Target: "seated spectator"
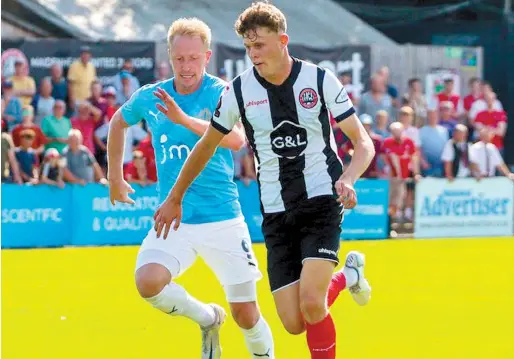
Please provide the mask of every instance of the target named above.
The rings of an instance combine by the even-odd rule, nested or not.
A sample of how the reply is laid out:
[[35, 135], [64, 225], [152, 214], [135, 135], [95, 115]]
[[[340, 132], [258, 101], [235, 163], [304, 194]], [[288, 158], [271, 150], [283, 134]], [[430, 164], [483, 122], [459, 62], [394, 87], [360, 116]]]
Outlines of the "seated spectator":
[[450, 182], [455, 178], [464, 178], [470, 176], [469, 163], [469, 155], [470, 145], [467, 140], [468, 135], [468, 131], [467, 127], [459, 123], [455, 128], [452, 139], [449, 140], [444, 147], [441, 159], [444, 163], [445, 176]]
[[[412, 163], [416, 153], [416, 147], [413, 141], [404, 135], [404, 126], [399, 122], [393, 122], [390, 127], [392, 136], [384, 140], [382, 146], [382, 150], [388, 163], [390, 170], [390, 215], [396, 220], [400, 220], [402, 216], [402, 210], [406, 201], [406, 182], [410, 177], [411, 173]], [[413, 216], [412, 207], [407, 206], [405, 210], [405, 217], [410, 220]], [[415, 166], [414, 175], [419, 180], [419, 173]]]
[[31, 106], [33, 107], [35, 114], [35, 118], [34, 123], [40, 126], [43, 118], [52, 115], [53, 109], [55, 103], [55, 99], [51, 96], [52, 92], [52, 88], [51, 79], [47, 77], [41, 81], [39, 93], [35, 95], [32, 101]]
[[428, 120], [428, 124], [419, 130], [419, 134], [421, 145], [421, 167], [423, 176], [443, 177], [443, 162], [441, 158], [444, 148], [449, 139], [449, 134], [447, 129], [439, 125], [439, 120], [435, 112], [431, 111]]
[[14, 96], [13, 85], [11, 81], [7, 81], [2, 84], [2, 99], [4, 103], [4, 109], [2, 114], [2, 118], [7, 122], [8, 128], [12, 128], [18, 124], [22, 122], [22, 102], [18, 97]]
[[377, 112], [375, 116], [375, 120], [373, 129], [374, 133], [375, 133], [380, 136], [384, 139], [390, 137], [391, 135], [388, 129], [389, 125], [389, 116], [388, 112], [384, 110], [381, 110]]
[[502, 154], [504, 147], [504, 139], [507, 128], [507, 116], [505, 111], [495, 109], [494, 105], [496, 101], [496, 94], [493, 92], [487, 92], [484, 97], [487, 104], [487, 109], [478, 113], [474, 123], [476, 131], [480, 131], [481, 128], [486, 127], [492, 132], [493, 136], [492, 142]]
[[32, 99], [36, 92], [36, 85], [34, 79], [28, 75], [28, 65], [24, 61], [20, 60], [16, 60], [15, 65], [15, 73], [9, 80], [13, 85], [14, 95], [20, 99], [23, 106], [30, 105]]
[[63, 189], [65, 185], [63, 179], [63, 164], [59, 152], [54, 148], [49, 148], [46, 152], [41, 166], [40, 183], [58, 187]]
[[127, 165], [124, 170], [124, 176], [126, 181], [130, 183], [136, 183], [142, 186], [150, 185], [151, 184], [157, 182], [156, 174], [155, 172], [151, 173], [151, 167], [148, 166], [147, 161], [142, 152], [137, 150], [133, 152], [133, 158], [132, 162]]
[[[135, 143], [143, 140], [147, 136], [147, 132], [143, 130], [139, 124], [127, 127], [125, 134], [125, 143], [123, 163], [126, 167], [132, 160], [133, 152]], [[108, 135], [109, 128], [109, 124], [107, 123], [98, 128], [95, 132], [95, 135], [102, 141], [106, 144]]]
[[340, 71], [338, 73], [338, 78], [342, 85], [344, 86], [348, 96], [354, 105], [354, 106], [358, 106], [359, 102], [359, 99], [355, 92], [354, 88], [352, 84], [352, 78], [350, 72]]
[[72, 128], [77, 129], [82, 133], [83, 139], [83, 143], [90, 151], [93, 155], [96, 153], [95, 142], [95, 131], [98, 122], [101, 118], [101, 111], [97, 108], [93, 106], [87, 101], [77, 103], [77, 116], [71, 119]]
[[66, 117], [64, 115], [66, 111], [66, 106], [63, 100], [57, 100], [54, 105], [53, 115], [44, 118], [41, 125], [41, 129], [47, 140], [45, 147], [45, 151], [54, 147], [60, 154], [67, 145], [68, 135], [71, 128], [71, 121]]
[[439, 124], [444, 127], [448, 130], [450, 136], [452, 136], [454, 128], [459, 122], [457, 118], [453, 116], [454, 110], [454, 106], [452, 102], [448, 101], [444, 101], [440, 103], [439, 116], [440, 120]]
[[[360, 119], [363, 125], [370, 137], [373, 143], [375, 150], [375, 155], [370, 164], [363, 174], [360, 176], [363, 178], [378, 178], [380, 172], [378, 159], [381, 152], [382, 138], [378, 134], [373, 133], [372, 128], [373, 120], [370, 115], [365, 114], [360, 116]], [[353, 157], [353, 145], [351, 141], [348, 141], [346, 147], [349, 154]]]
[[2, 183], [13, 183], [22, 184], [23, 182], [20, 172], [19, 165], [16, 158], [14, 151], [14, 147], [11, 136], [10, 134], [6, 132], [7, 128], [6, 126], [2, 128], [1, 149], [1, 163], [2, 179]]
[[121, 71], [120, 74], [121, 84], [121, 88], [117, 89], [116, 98], [116, 103], [120, 106], [124, 104], [138, 88], [134, 88], [132, 84], [134, 77], [133, 75], [126, 71]]
[[[127, 87], [133, 92], [140, 88], [140, 83], [136, 76], [133, 75], [134, 71], [133, 63], [131, 59], [125, 59], [121, 69], [119, 73], [115, 76], [112, 83], [117, 93], [121, 93], [124, 87], [122, 79], [124, 75], [128, 75], [129, 82]], [[167, 80], [170, 78], [168, 77], [165, 79]]]
[[238, 151], [232, 151], [234, 162], [234, 178], [240, 180], [248, 186], [252, 180], [256, 180], [257, 176], [256, 174], [252, 151], [248, 144], [246, 144]]
[[44, 146], [46, 142], [46, 138], [39, 126], [35, 125], [33, 122], [33, 118], [34, 118], [32, 106], [25, 106], [22, 111], [23, 122], [15, 127], [12, 131], [12, 135], [15, 147], [21, 146], [21, 133], [25, 130], [30, 130], [36, 134], [32, 143], [32, 147], [36, 152], [39, 157], [44, 151]]
[[103, 86], [99, 81], [95, 80], [91, 85], [91, 96], [88, 100], [89, 103], [96, 108], [100, 110], [101, 116], [102, 121], [104, 117], [106, 112], [107, 105], [106, 100], [102, 97], [103, 93]]
[[19, 164], [20, 172], [22, 179], [25, 183], [38, 184], [39, 172], [39, 158], [35, 151], [32, 147], [36, 135], [34, 131], [30, 129], [25, 129], [20, 132], [21, 142], [20, 146], [16, 148], [15, 152], [16, 158]]
[[485, 127], [480, 130], [480, 141], [471, 146], [469, 155], [471, 166], [472, 175], [476, 178], [479, 179], [486, 177], [494, 177], [497, 171], [502, 173], [510, 179], [514, 180], [514, 176], [505, 164], [496, 146], [491, 141], [493, 137], [492, 131], [489, 128]]
[[52, 86], [52, 97], [56, 100], [68, 101], [68, 84], [66, 80], [63, 76], [63, 70], [61, 66], [57, 62], [51, 66], [50, 71], [51, 80]]
[[110, 86], [106, 88], [105, 88], [103, 92], [103, 96], [105, 100], [106, 104], [106, 107], [104, 115], [105, 115], [104, 121], [109, 122], [112, 118], [116, 111], [117, 111], [118, 107], [116, 104], [116, 91], [114, 87]]
[[414, 119], [414, 113], [413, 109], [408, 106], [403, 106], [399, 111], [399, 120], [402, 124], [404, 129], [404, 135], [412, 140], [416, 146], [416, 148], [420, 148], [421, 144], [419, 134], [419, 129], [413, 125]]
[[170, 79], [170, 67], [168, 63], [166, 62], [161, 62], [157, 67], [157, 73], [154, 82], [158, 82], [165, 81], [169, 79]]
[[94, 183], [95, 180], [102, 184], [107, 184], [107, 181], [102, 170], [89, 149], [82, 144], [83, 139], [82, 134], [78, 129], [71, 129], [69, 135], [69, 146], [64, 151], [63, 155], [66, 165], [64, 171], [64, 177], [68, 183], [77, 183], [83, 185], [87, 183]]
[[408, 83], [408, 92], [403, 96], [402, 101], [402, 106], [407, 106], [411, 107], [414, 111], [415, 120], [414, 121], [414, 125], [417, 127], [421, 127], [426, 124], [427, 114], [427, 107], [428, 107], [426, 99], [423, 93], [423, 90], [421, 80], [417, 78], [411, 78]]
[[361, 114], [366, 113], [375, 118], [377, 111], [383, 110], [387, 112], [390, 120], [394, 120], [396, 115], [392, 97], [387, 92], [385, 80], [380, 74], [376, 73], [371, 78], [371, 89], [363, 94], [360, 100], [358, 108], [358, 113]]

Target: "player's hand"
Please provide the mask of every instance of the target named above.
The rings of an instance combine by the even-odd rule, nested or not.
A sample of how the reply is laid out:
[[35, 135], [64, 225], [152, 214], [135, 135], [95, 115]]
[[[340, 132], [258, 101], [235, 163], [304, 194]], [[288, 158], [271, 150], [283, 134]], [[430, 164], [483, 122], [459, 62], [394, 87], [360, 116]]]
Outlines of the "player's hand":
[[135, 191], [125, 180], [121, 179], [122, 180], [109, 180], [109, 187], [110, 201], [112, 205], [115, 205], [115, 202], [134, 204], [134, 200], [129, 197], [129, 194], [135, 193]]
[[177, 231], [179, 227], [181, 222], [182, 212], [182, 205], [181, 200], [174, 199], [176, 197], [169, 196], [162, 204], [157, 210], [154, 215], [155, 225], [154, 223], [154, 228], [157, 234], [157, 238], [159, 239], [164, 229], [164, 240], [166, 240], [172, 225], [173, 224], [174, 231]]
[[357, 198], [356, 193], [353, 187], [353, 182], [350, 180], [342, 176], [336, 183], [335, 186], [338, 195], [339, 197], [337, 201], [343, 204], [344, 208], [351, 209], [355, 207], [357, 203]]
[[184, 122], [180, 120], [186, 115], [170, 95], [166, 91], [159, 87], [153, 94], [162, 101], [164, 105], [158, 103], [156, 106], [158, 110], [162, 113], [170, 120], [175, 123], [180, 124]]

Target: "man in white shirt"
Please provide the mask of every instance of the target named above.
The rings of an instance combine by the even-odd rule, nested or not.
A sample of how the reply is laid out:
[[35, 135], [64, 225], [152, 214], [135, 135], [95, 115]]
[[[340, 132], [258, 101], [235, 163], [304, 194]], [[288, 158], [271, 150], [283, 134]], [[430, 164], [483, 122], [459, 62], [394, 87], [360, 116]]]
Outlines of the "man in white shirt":
[[492, 138], [492, 132], [486, 128], [482, 128], [480, 131], [480, 141], [471, 146], [469, 155], [473, 176], [479, 179], [486, 177], [491, 177], [495, 176], [497, 170], [503, 173], [507, 177], [512, 180], [514, 180], [514, 176], [505, 164], [496, 146], [490, 142]]
[[444, 170], [445, 176], [450, 182], [455, 178], [464, 178], [470, 176], [469, 161], [470, 145], [467, 141], [468, 133], [468, 129], [465, 125], [457, 124], [453, 133], [453, 138], [448, 141], [445, 146], [442, 153], [441, 158], [444, 164]]

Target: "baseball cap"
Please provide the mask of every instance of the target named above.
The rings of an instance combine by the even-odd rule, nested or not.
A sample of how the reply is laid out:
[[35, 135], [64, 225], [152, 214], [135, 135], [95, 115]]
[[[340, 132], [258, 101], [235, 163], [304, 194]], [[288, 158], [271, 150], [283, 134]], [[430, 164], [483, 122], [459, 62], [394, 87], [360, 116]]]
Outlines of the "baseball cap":
[[59, 158], [60, 156], [58, 150], [54, 148], [49, 148], [45, 153], [45, 158]]
[[110, 95], [111, 96], [116, 96], [116, 89], [112, 86], [107, 86], [103, 91], [103, 95], [106, 96]]
[[80, 47], [80, 53], [85, 53], [83, 52], [91, 53], [91, 48], [88, 46], [86, 45], [84, 45]]
[[124, 70], [120, 72], [120, 78], [123, 79], [130, 78], [131, 76], [131, 74], [127, 71]]

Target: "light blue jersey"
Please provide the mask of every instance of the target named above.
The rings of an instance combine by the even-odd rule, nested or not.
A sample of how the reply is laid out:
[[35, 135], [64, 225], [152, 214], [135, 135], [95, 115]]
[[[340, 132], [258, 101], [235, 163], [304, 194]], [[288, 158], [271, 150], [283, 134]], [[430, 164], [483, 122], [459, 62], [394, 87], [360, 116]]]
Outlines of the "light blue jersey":
[[[142, 87], [122, 106], [121, 111], [123, 118], [129, 125], [133, 125], [145, 119], [152, 134], [152, 142], [155, 152], [158, 180], [159, 202], [163, 202], [177, 179], [181, 169], [191, 151], [200, 137], [183, 126], [172, 122], [156, 108], [156, 104], [161, 102], [153, 93], [157, 88], [162, 88], [173, 97], [182, 110], [190, 116], [209, 121], [215, 109], [220, 96], [226, 84], [223, 80], [205, 73], [200, 88], [192, 94], [182, 95], [175, 91], [172, 79]], [[182, 223], [197, 224], [214, 222], [232, 219], [242, 215], [238, 197], [237, 187], [233, 180], [234, 170], [233, 158], [230, 150], [219, 147], [205, 168], [186, 192], [183, 203], [183, 212]]]

